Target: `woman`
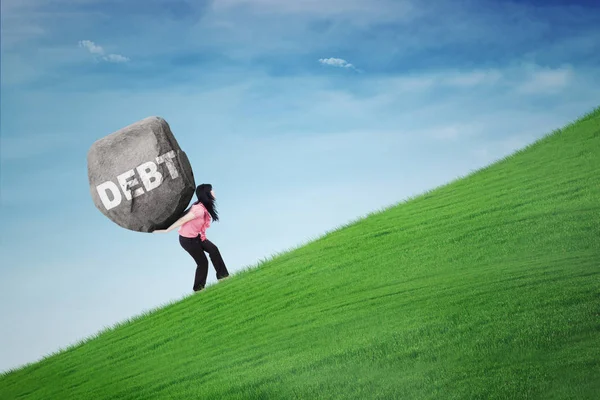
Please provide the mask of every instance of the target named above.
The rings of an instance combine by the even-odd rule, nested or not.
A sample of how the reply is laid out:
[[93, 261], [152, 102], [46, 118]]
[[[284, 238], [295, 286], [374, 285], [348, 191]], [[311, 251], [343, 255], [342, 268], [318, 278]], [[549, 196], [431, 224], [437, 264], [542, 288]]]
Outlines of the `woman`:
[[196, 187], [196, 195], [198, 199], [184, 214], [180, 219], [164, 230], [155, 230], [153, 233], [169, 232], [178, 227], [180, 245], [192, 256], [197, 265], [193, 288], [194, 292], [199, 292], [205, 288], [208, 271], [208, 261], [204, 252], [208, 252], [213, 265], [216, 271], [216, 276], [219, 281], [228, 277], [229, 274], [218, 248], [210, 241], [206, 237], [206, 229], [210, 227], [211, 219], [218, 222], [218, 216], [215, 205], [215, 197], [211, 184], [202, 184]]

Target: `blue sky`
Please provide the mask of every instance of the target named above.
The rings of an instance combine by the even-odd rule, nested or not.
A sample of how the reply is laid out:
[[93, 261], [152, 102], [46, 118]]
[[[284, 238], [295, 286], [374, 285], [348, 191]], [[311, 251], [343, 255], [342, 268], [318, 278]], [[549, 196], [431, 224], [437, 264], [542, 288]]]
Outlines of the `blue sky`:
[[[132, 316], [190, 294], [195, 264], [177, 242], [177, 233], [153, 235], [127, 231], [104, 217], [92, 202], [87, 179], [87, 152], [94, 141], [151, 114], [165, 118], [192, 164], [197, 183], [213, 183], [222, 220], [211, 227], [207, 235], [219, 246], [231, 273], [271, 255], [298, 246], [338, 226], [474, 171], [532, 142], [600, 105], [600, 6], [594, 1], [459, 2], [444, 1], [332, 0], [235, 0], [191, 1], [2, 0], [1, 160], [0, 171], [1, 230], [0, 305], [0, 370], [33, 361]], [[216, 282], [211, 265], [208, 283]]]

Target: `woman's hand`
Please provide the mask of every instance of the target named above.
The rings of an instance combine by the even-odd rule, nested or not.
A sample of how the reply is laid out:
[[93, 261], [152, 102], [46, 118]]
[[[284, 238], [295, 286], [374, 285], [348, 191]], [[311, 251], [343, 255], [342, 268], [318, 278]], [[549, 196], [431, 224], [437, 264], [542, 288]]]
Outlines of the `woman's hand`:
[[165, 229], [161, 229], [159, 230], [155, 230], [151, 233], [166, 233], [169, 231]]

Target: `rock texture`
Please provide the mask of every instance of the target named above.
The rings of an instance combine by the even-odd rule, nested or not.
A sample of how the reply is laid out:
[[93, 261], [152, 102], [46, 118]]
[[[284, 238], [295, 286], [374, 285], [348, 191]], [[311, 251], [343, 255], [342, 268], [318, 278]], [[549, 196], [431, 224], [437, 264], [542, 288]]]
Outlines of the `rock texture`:
[[194, 194], [196, 188], [192, 168], [186, 155], [180, 148], [167, 122], [159, 117], [148, 117], [96, 141], [91, 147], [87, 156], [90, 191], [95, 205], [104, 215], [123, 228], [141, 232], [151, 232], [157, 229], [165, 229], [178, 219], [186, 208]]

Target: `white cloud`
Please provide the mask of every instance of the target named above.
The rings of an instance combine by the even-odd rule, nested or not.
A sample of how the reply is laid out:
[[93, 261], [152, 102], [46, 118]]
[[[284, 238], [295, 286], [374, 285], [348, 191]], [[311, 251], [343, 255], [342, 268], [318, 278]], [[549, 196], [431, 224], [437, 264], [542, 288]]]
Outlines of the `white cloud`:
[[496, 139], [492, 138], [487, 140], [479, 146], [472, 148], [471, 153], [476, 159], [484, 164], [488, 164], [496, 161], [523, 148], [539, 139], [546, 134], [551, 132], [552, 129], [559, 127], [561, 123], [558, 123], [554, 125], [541, 127], [537, 129], [526, 132], [521, 132], [504, 138]]
[[108, 62], [119, 63], [130, 61], [130, 59], [124, 56], [117, 54], [112, 54], [104, 55], [105, 53], [104, 49], [100, 46], [91, 41], [87, 40], [79, 41], [79, 46], [84, 48], [88, 50], [92, 54], [102, 56], [101, 59]]
[[337, 58], [327, 58], [323, 59], [319, 59], [320, 64], [336, 67], [346, 68], [350, 68], [358, 71], [353, 64], [350, 63], [343, 59]]
[[94, 42], [88, 40], [84, 40], [79, 42], [80, 47], [86, 48], [90, 53], [95, 54], [100, 54], [100, 55], [104, 54], [104, 50], [101, 46], [97, 46]]
[[425, 93], [445, 86], [454, 89], [469, 89], [477, 87], [484, 87], [505, 82], [505, 70], [488, 69], [490, 70], [447, 70], [429, 71], [421, 73], [415, 73], [382, 78], [374, 78], [371, 82], [383, 90], [392, 87], [398, 91], [416, 93]]
[[[3, 58], [6, 53], [12, 52], [19, 53], [25, 48], [31, 45], [41, 49], [54, 39], [56, 32], [67, 24], [72, 29], [77, 30], [76, 24], [89, 26], [89, 20], [94, 18], [84, 8], [80, 6], [95, 2], [94, 0], [0, 0], [0, 11]], [[40, 45], [39, 40], [43, 40], [45, 45]], [[47, 7], [50, 2], [52, 7]]]
[[128, 62], [129, 60], [130, 59], [126, 57], [121, 55], [115, 54], [109, 54], [109, 55], [102, 58], [105, 60], [111, 62], [119, 63], [124, 62]]
[[393, 85], [397, 90], [415, 93], [426, 93], [444, 87], [458, 90], [479, 88], [484, 89], [508, 89], [513, 92], [522, 95], [549, 94], [555, 94], [571, 85], [581, 84], [581, 79], [577, 79], [577, 75], [571, 66], [555, 68], [545, 67], [535, 64], [519, 64], [496, 69], [448, 70], [428, 71], [423, 73], [400, 75], [389, 78], [372, 80], [379, 87], [383, 88]]
[[466, 122], [465, 124], [459, 125], [440, 126], [436, 128], [433, 128], [426, 130], [425, 134], [432, 138], [440, 140], [453, 141], [461, 138], [479, 133], [481, 129], [478, 131], [468, 126]]
[[519, 86], [517, 88], [517, 92], [525, 94], [534, 94], [541, 93], [545, 94], [555, 92], [564, 88], [573, 81], [574, 73], [571, 67], [563, 67], [555, 69], [545, 68], [534, 66], [524, 82]]
[[263, 14], [275, 14], [279, 15], [292, 14], [302, 14], [320, 16], [342, 16], [349, 17], [356, 22], [388, 21], [396, 21], [407, 19], [420, 12], [415, 6], [413, 0], [330, 0], [326, 1], [316, 0], [300, 0], [292, 1], [270, 0], [215, 0], [212, 8], [218, 12], [243, 7], [247, 11]]
[[502, 77], [502, 72], [495, 70], [487, 70], [485, 71], [477, 70], [475, 71], [466, 72], [460, 73], [450, 74], [442, 79], [443, 82], [449, 85], [458, 86], [473, 86], [483, 84], [489, 84], [498, 82]]

